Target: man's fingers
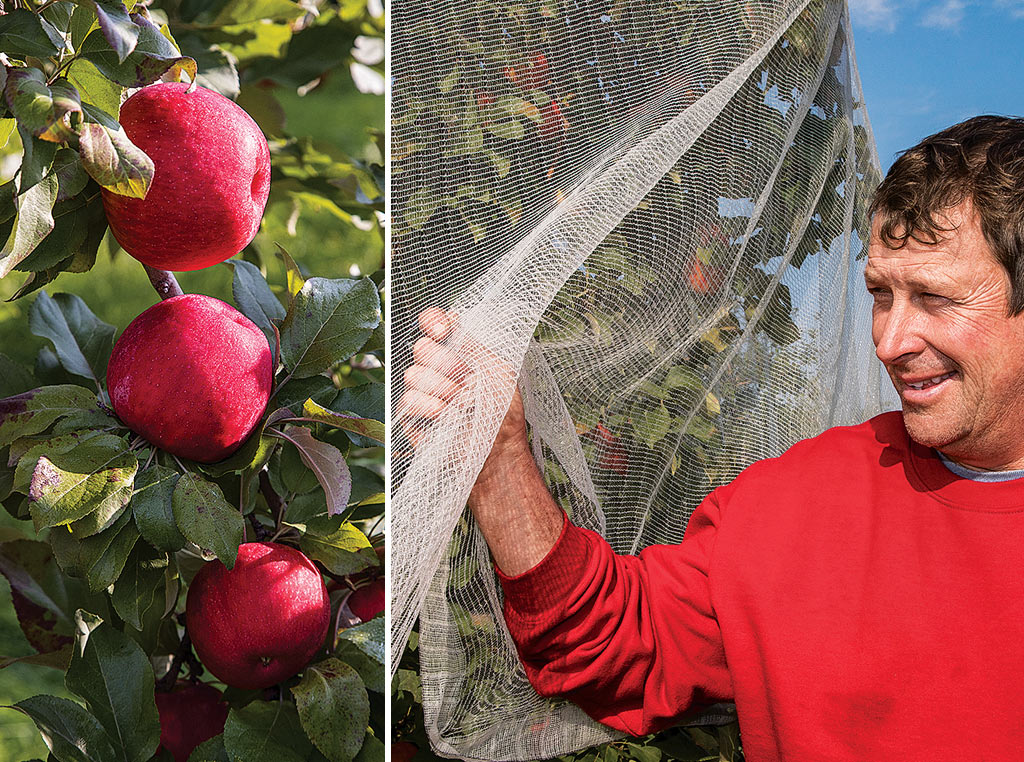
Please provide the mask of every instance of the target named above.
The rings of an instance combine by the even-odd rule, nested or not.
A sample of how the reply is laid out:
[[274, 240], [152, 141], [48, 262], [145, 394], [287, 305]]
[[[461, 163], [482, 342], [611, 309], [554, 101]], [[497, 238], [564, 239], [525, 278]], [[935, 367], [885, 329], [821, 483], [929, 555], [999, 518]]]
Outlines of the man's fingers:
[[458, 395], [463, 389], [463, 385], [436, 371], [420, 365], [412, 365], [405, 371], [404, 378], [406, 390], [415, 390], [446, 401], [450, 401]]
[[442, 341], [448, 337], [457, 324], [457, 316], [453, 313], [447, 313], [439, 307], [429, 307], [419, 314], [419, 326], [424, 333], [435, 341]]
[[399, 417], [407, 423], [420, 419], [435, 420], [448, 406], [444, 400], [414, 389], [406, 391], [402, 398], [399, 407]]
[[430, 337], [422, 337], [414, 344], [413, 353], [415, 364], [437, 371], [452, 380], [458, 382], [462, 381], [469, 373], [469, 366], [463, 361], [458, 353], [448, 347], [439, 344]]

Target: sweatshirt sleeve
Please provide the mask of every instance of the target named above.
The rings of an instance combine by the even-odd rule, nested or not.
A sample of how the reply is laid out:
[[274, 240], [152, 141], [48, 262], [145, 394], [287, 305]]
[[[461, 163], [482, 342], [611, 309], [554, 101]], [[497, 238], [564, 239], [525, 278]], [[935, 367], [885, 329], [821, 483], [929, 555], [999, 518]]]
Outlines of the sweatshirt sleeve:
[[713, 492], [692, 515], [681, 545], [648, 547], [638, 556], [616, 555], [601, 536], [566, 522], [555, 546], [537, 566], [515, 577], [500, 576], [505, 593], [505, 617], [531, 683], [541, 695], [568, 697], [599, 722], [633, 735], [643, 735], [677, 723], [681, 716], [732, 697], [732, 688], [709, 588], [709, 569], [719, 523], [719, 509]]

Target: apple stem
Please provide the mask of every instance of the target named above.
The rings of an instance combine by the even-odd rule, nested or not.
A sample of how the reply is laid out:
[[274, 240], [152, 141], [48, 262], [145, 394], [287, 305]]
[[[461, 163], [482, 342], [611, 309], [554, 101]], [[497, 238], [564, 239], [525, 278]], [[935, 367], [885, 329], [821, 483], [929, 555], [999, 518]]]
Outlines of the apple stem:
[[270, 532], [258, 521], [254, 511], [248, 514], [249, 521], [253, 528], [256, 538], [256, 542], [263, 542], [270, 536]]
[[171, 662], [167, 673], [156, 682], [156, 690], [162, 692], [170, 692], [176, 683], [184, 662], [194, 659], [191, 649], [191, 642], [184, 616], [180, 615], [179, 620], [185, 625], [183, 635], [178, 649], [172, 656]]
[[274, 490], [269, 478], [268, 472], [264, 469], [259, 472], [259, 489], [272, 513], [275, 519], [275, 528], [279, 528], [284, 516], [284, 506], [281, 499]]
[[173, 273], [143, 265], [151, 283], [159, 295], [162, 300], [164, 300], [184, 294]]

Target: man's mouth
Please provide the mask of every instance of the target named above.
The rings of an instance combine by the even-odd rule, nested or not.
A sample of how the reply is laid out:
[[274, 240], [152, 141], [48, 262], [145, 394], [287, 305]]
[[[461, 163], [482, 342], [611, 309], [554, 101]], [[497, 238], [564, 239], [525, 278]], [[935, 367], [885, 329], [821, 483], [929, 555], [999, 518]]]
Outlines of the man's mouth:
[[944, 374], [915, 382], [903, 382], [907, 388], [920, 391], [937, 385], [957, 374], [955, 370]]

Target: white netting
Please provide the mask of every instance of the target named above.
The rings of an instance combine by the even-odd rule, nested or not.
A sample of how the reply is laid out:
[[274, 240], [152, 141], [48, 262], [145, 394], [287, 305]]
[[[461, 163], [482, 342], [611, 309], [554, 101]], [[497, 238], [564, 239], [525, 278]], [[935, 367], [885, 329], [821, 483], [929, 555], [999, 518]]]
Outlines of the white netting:
[[600, 531], [619, 553], [681, 540], [690, 512], [710, 490], [756, 459], [777, 455], [795, 440], [878, 413], [887, 385], [873, 356], [861, 269], [867, 241], [866, 205], [879, 178], [877, 157], [861, 95], [845, 3], [660, 0], [404, 0], [393, 7], [392, 188], [392, 346], [399, 368], [410, 365], [419, 312], [432, 304], [459, 312], [461, 328], [452, 339], [474, 371], [470, 390], [437, 424], [425, 427], [415, 453], [398, 425], [394, 434], [391, 567], [393, 670], [418, 615], [425, 723], [441, 754], [481, 759], [537, 759], [613, 738], [573, 705], [538, 698], [526, 681], [501, 617], [501, 597], [483, 541], [463, 507], [513, 394], [506, 367], [518, 368], [535, 456], [554, 495], [576, 523]]

